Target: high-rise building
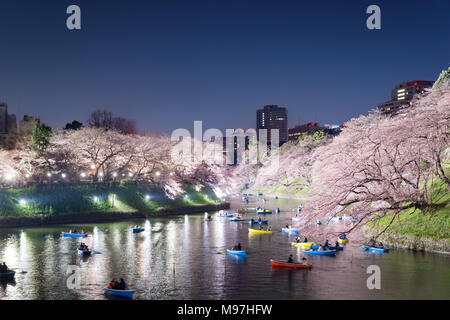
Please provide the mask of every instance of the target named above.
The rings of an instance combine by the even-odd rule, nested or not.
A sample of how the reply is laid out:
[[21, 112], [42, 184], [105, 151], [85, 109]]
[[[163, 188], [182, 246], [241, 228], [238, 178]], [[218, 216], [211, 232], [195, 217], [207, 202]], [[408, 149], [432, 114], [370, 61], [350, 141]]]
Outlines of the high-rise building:
[[279, 129], [279, 141], [280, 145], [288, 141], [288, 125], [287, 112], [286, 108], [275, 105], [267, 105], [262, 109], [257, 109], [257, 116], [256, 127], [259, 139], [259, 129], [267, 129], [267, 137], [268, 143], [271, 143], [271, 130], [275, 129]]
[[14, 114], [8, 114], [8, 106], [5, 102], [0, 102], [0, 134], [6, 134], [11, 132], [17, 128], [16, 117]]
[[385, 114], [396, 114], [399, 110], [409, 106], [411, 101], [416, 94], [421, 94], [425, 93], [425, 89], [433, 86], [433, 81], [416, 80], [402, 83], [395, 86], [391, 93], [391, 100], [378, 105], [378, 109]]

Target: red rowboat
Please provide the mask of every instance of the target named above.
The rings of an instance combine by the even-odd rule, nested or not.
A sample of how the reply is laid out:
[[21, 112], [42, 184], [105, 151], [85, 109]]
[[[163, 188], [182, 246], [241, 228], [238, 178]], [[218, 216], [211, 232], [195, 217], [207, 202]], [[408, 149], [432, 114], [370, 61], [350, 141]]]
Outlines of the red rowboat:
[[275, 267], [281, 267], [294, 268], [298, 268], [311, 269], [312, 267], [311, 265], [299, 264], [294, 263], [290, 263], [278, 261], [271, 259], [270, 261], [272, 266]]

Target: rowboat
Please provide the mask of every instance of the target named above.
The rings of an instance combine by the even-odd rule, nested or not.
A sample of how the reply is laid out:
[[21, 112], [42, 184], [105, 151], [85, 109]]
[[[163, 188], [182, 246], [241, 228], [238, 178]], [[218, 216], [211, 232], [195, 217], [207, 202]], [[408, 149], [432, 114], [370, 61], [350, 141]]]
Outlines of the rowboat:
[[78, 249], [77, 251], [79, 256], [87, 256], [91, 255], [91, 251], [89, 250], [82, 250]]
[[290, 263], [278, 261], [271, 259], [270, 261], [272, 266], [274, 267], [278, 267], [297, 268], [310, 269], [313, 267], [310, 265], [304, 264]]
[[107, 294], [111, 294], [111, 295], [124, 297], [128, 298], [132, 298], [134, 293], [134, 291], [130, 290], [113, 290], [115, 289], [104, 288], [104, 292]]
[[247, 255], [246, 251], [230, 250], [228, 249], [226, 250], [227, 254], [239, 256], [245, 256]]
[[299, 230], [298, 229], [286, 228], [282, 228], [282, 231], [287, 233], [294, 234], [298, 235], [299, 234]]
[[389, 252], [389, 249], [381, 248], [372, 247], [363, 245], [362, 247], [363, 251], [368, 251], [384, 253], [385, 252]]
[[313, 251], [309, 250], [311, 251], [304, 251], [304, 253], [314, 255], [318, 255], [335, 256], [336, 254], [336, 250], [319, 251]]
[[242, 210], [237, 210], [238, 213], [247, 213], [250, 211], [246, 210], [244, 210], [240, 209]]
[[278, 207], [276, 210], [275, 208], [275, 213], [277, 213], [277, 214], [281, 212], [281, 211]]
[[87, 234], [75, 233], [70, 233], [62, 232], [62, 236], [65, 237], [87, 237]]
[[9, 279], [14, 277], [15, 275], [15, 271], [11, 270], [7, 270], [7, 272], [1, 273], [0, 274], [0, 279]]
[[253, 221], [249, 221], [250, 226], [251, 225], [256, 224], [267, 224], [268, 222], [268, 220], [264, 220], [258, 221], [259, 220], [255, 220]]
[[257, 214], [272, 214], [272, 211], [266, 210], [259, 210], [258, 209]]
[[301, 243], [291, 242], [292, 246], [299, 247], [306, 249], [308, 249], [313, 245], [317, 245], [313, 242], [299, 242]]
[[252, 229], [248, 229], [250, 234], [270, 234], [274, 233], [272, 231], [260, 230]]
[[226, 215], [217, 215], [217, 217], [222, 218], [232, 218], [233, 216], [233, 214], [228, 214]]
[[235, 218], [231, 218], [230, 221], [234, 221], [238, 222], [241, 221], [245, 221], [243, 219], [234, 217]]
[[212, 219], [206, 219], [208, 218], [204, 219], [204, 221], [212, 221]]
[[132, 233], [139, 233], [144, 231], [146, 229], [144, 228], [133, 228], [132, 231]]
[[347, 243], [350, 241], [347, 239], [342, 239], [338, 238], [338, 242], [341, 243]]
[[319, 225], [323, 224], [319, 221], [314, 223], [317, 225]]

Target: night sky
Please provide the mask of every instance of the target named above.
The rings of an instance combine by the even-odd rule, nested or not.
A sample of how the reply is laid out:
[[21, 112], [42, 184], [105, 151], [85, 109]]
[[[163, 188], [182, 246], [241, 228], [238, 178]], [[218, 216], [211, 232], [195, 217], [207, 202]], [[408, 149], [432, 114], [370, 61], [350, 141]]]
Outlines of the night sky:
[[[184, 0], [77, 1], [0, 0], [0, 99], [9, 103], [10, 113], [38, 115], [44, 123], [60, 128], [74, 119], [84, 122], [94, 109], [107, 108], [117, 115], [137, 120], [139, 129], [169, 134], [175, 128], [192, 128], [194, 120], [203, 120], [205, 128], [251, 128], [255, 127], [256, 109], [267, 104], [278, 104], [289, 109], [289, 126], [309, 122], [340, 124], [369, 110], [390, 97], [390, 91], [396, 83], [412, 80], [435, 80], [443, 68], [448, 68], [450, 61], [450, 0], [418, 1], [405, 0], [385, 1], [282, 1], [214, 0], [200, 1]], [[69, 31], [66, 27], [66, 8], [72, 4], [80, 5], [82, 13], [82, 31]], [[381, 7], [381, 30], [367, 30], [366, 25], [366, 7], [374, 3]]]

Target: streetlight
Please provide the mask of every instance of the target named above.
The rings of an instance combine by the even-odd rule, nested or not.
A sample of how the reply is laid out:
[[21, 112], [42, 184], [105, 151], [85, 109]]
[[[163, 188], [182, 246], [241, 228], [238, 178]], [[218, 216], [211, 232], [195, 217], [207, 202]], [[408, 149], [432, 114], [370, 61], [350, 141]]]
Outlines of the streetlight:
[[51, 177], [52, 175], [49, 171], [47, 174], [47, 177]]
[[13, 180], [14, 176], [14, 174], [12, 173], [7, 173], [4, 175], [4, 179], [7, 181], [9, 181]]
[[67, 175], [64, 173], [62, 173], [61, 176], [64, 180], [65, 179]]
[[81, 173], [80, 175], [83, 179], [84, 177], [85, 179], [86, 175], [85, 173]]
[[156, 176], [160, 176], [160, 172], [158, 170], [156, 173]]
[[26, 203], [27, 203], [25, 199], [20, 199], [19, 201], [20, 205], [23, 205], [21, 206], [26, 205]]
[[117, 177], [117, 173], [115, 172], [111, 175], [113, 175], [113, 177]]
[[94, 202], [98, 202], [99, 198], [96, 196], [93, 197]]
[[146, 195], [145, 198], [147, 201], [150, 199], [150, 195]]

